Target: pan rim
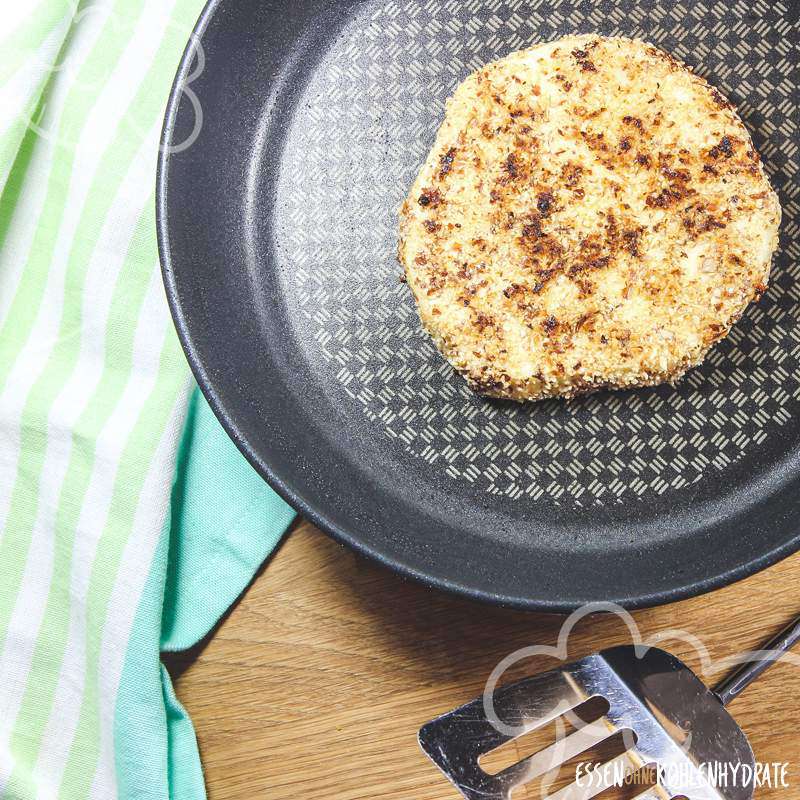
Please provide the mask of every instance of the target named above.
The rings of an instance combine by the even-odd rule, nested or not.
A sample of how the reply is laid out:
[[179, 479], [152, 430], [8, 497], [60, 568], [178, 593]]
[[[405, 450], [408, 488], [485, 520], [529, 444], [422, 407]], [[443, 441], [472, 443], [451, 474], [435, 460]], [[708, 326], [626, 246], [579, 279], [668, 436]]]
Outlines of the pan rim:
[[193, 58], [192, 42], [202, 37], [212, 19], [227, 0], [207, 0], [182, 54], [168, 98], [158, 151], [155, 207], [157, 240], [162, 274], [168, 305], [180, 343], [199, 388], [225, 431], [249, 463], [278, 495], [317, 527], [336, 541], [403, 577], [448, 593], [497, 606], [544, 613], [567, 614], [582, 606], [596, 602], [613, 603], [629, 610], [649, 608], [697, 596], [742, 580], [775, 564], [800, 549], [800, 531], [783, 543], [743, 563], [678, 587], [645, 593], [624, 594], [617, 597], [587, 598], [580, 601], [565, 602], [541, 597], [510, 595], [489, 591], [443, 575], [423, 571], [371, 544], [352, 530], [337, 524], [323, 509], [300, 493], [286, 476], [281, 474], [263, 459], [239, 429], [233, 415], [227, 409], [220, 390], [204, 367], [202, 358], [191, 334], [189, 317], [181, 305], [170, 245], [168, 203], [171, 148], [176, 118], [184, 92], [182, 87], [191, 70]]

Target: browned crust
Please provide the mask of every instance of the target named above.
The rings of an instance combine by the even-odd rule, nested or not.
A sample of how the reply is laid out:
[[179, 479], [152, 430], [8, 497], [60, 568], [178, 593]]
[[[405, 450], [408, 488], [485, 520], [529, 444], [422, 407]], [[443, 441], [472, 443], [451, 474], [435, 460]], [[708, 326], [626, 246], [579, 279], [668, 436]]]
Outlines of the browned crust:
[[[584, 394], [605, 387], [650, 385], [677, 379], [727, 333], [748, 302], [763, 294], [770, 266], [761, 239], [745, 240], [741, 222], [750, 219], [767, 228], [774, 250], [780, 211], [749, 136], [727, 100], [673, 57], [645, 43], [598, 37], [572, 37], [565, 52], [550, 48], [546, 82], [532, 84], [527, 75], [489, 65], [474, 75], [458, 110], [466, 122], [441, 131], [436, 147], [402, 209], [400, 255], [425, 324], [440, 347], [477, 392], [518, 399]], [[667, 324], [649, 329], [647, 318], [627, 325], [625, 304], [661, 309], [700, 304], [691, 337]], [[691, 123], [708, 128], [688, 135], [664, 88], [672, 78], [692, 94]], [[714, 255], [713, 283], [701, 275], [690, 288], [678, 264], [698, 251]], [[615, 96], [607, 78], [620, 68], [619, 43], [623, 43], [630, 89]], [[555, 134], [546, 127], [557, 102], [564, 123]], [[610, 301], [614, 276], [623, 276], [623, 285]], [[565, 291], [573, 300], [563, 311], [558, 299]]]

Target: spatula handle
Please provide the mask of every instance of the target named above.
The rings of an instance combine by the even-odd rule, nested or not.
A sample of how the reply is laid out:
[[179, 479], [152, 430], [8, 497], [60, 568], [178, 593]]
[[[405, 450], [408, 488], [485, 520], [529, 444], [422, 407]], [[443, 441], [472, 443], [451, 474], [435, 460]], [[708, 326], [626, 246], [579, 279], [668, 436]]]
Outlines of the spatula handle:
[[791, 623], [763, 647], [759, 658], [746, 663], [738, 670], [719, 684], [714, 691], [725, 707], [740, 694], [746, 687], [800, 640], [800, 617]]

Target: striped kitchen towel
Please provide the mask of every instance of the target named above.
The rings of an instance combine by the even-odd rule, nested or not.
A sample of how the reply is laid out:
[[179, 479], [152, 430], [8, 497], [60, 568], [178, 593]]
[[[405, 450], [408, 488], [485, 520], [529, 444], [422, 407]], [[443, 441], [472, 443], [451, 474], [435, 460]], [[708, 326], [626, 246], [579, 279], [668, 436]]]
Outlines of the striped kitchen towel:
[[20, 0], [3, 4], [0, 25], [0, 798], [196, 798], [205, 794], [193, 731], [159, 662], [159, 651], [190, 647], [206, 633], [246, 584], [294, 515], [252, 471], [224, 434], [195, 388], [170, 321], [160, 277], [155, 233], [154, 176], [161, 120], [173, 75], [202, 0]]

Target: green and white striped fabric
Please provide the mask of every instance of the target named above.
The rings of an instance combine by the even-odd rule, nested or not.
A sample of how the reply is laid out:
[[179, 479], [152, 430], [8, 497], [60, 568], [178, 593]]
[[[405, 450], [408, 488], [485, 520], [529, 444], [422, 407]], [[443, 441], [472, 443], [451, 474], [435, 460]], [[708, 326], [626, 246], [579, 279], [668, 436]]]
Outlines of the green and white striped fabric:
[[[204, 794], [192, 729], [159, 664], [158, 651], [190, 646], [204, 634], [245, 585], [293, 515], [247, 467], [196, 394], [168, 314], [161, 283], [154, 226], [154, 172], [163, 111], [175, 68], [203, 0], [20, 0], [4, 3], [0, 19], [0, 512], [0, 798], [198, 797]], [[227, 491], [210, 491], [228, 476]]]

